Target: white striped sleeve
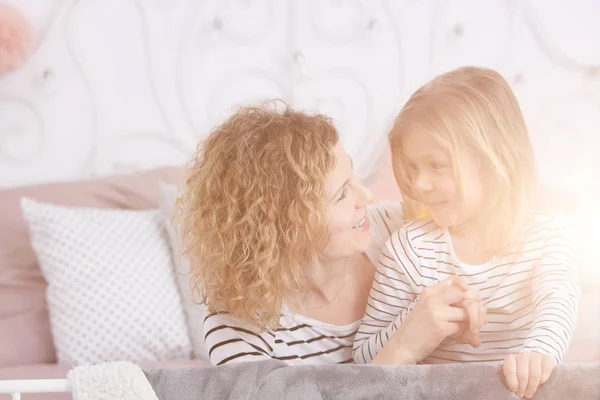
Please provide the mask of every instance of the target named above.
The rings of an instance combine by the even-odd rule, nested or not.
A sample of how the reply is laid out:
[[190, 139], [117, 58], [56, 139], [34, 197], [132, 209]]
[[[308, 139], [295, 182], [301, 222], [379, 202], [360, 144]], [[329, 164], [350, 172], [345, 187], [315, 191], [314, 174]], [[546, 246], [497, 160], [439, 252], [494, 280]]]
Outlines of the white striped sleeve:
[[209, 354], [210, 364], [219, 365], [235, 362], [256, 361], [272, 358], [274, 337], [268, 332], [259, 332], [248, 324], [225, 313], [216, 313], [207, 315], [204, 321], [205, 340]]
[[377, 264], [380, 255], [385, 244], [389, 239], [393, 232], [397, 231], [403, 224], [403, 212], [401, 203], [385, 202], [369, 206], [367, 215], [369, 219], [372, 238], [372, 242], [369, 248], [367, 249], [366, 254], [373, 265]]
[[356, 335], [353, 350], [353, 357], [356, 363], [370, 363], [390, 339], [416, 303], [417, 297], [417, 288], [423, 280], [415, 278], [418, 283], [413, 285], [411, 275], [420, 276], [419, 269], [419, 260], [408, 240], [408, 231], [403, 228], [393, 234], [383, 248], [381, 255], [376, 266], [372, 287], [360, 328]]
[[574, 236], [570, 222], [567, 217], [559, 213], [548, 226], [548, 233], [542, 249], [542, 255], [536, 265], [533, 283], [533, 294], [534, 316], [533, 326], [521, 352], [531, 351], [552, 356], [557, 365], [562, 361], [569, 346], [576, 321], [578, 306], [581, 290], [575, 263], [575, 243]]

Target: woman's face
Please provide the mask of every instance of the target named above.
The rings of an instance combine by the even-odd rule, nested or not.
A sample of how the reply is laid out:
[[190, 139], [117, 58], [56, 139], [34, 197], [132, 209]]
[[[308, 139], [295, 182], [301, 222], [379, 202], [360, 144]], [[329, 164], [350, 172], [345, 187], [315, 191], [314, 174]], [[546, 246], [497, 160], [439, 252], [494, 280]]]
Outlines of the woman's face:
[[334, 148], [336, 163], [334, 168], [327, 177], [325, 188], [326, 202], [328, 210], [328, 225], [330, 236], [327, 246], [322, 250], [321, 255], [325, 260], [333, 260], [346, 257], [365, 252], [371, 244], [372, 239], [369, 227], [369, 221], [367, 217], [367, 206], [372, 200], [372, 195], [355, 177], [351, 160], [339, 142]]

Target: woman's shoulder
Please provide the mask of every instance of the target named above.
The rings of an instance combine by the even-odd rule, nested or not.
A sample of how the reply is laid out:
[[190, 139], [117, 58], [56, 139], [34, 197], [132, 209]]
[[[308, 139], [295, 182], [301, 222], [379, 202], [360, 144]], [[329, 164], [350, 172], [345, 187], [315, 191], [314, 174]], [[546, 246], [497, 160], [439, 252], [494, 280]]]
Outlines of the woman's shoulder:
[[256, 330], [250, 323], [246, 322], [241, 319], [235, 317], [227, 312], [214, 312], [212, 313], [207, 313], [204, 319], [204, 326], [210, 328], [223, 326], [239, 328], [250, 329], [254, 331]]
[[235, 317], [227, 313], [210, 313], [205, 317], [203, 329], [205, 343], [207, 348], [209, 358], [212, 364], [216, 365], [220, 365], [231, 362], [252, 361], [267, 359], [271, 358], [273, 352], [274, 340], [272, 333], [264, 331], [262, 332], [251, 324]]
[[220, 337], [224, 335], [237, 335], [241, 333], [258, 337], [269, 338], [273, 333], [269, 330], [262, 330], [251, 323], [236, 317], [226, 312], [216, 312], [214, 313], [209, 313], [205, 316], [203, 325], [205, 338], [206, 340], [210, 336]]

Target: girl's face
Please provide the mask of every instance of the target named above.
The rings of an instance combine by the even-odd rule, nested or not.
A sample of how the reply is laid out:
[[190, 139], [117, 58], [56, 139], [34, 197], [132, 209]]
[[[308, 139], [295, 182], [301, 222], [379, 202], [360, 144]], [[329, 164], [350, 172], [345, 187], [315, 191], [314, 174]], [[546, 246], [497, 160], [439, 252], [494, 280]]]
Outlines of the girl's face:
[[339, 142], [334, 149], [336, 164], [334, 168], [328, 175], [325, 188], [326, 200], [328, 211], [328, 225], [330, 236], [327, 246], [322, 250], [321, 255], [324, 259], [333, 260], [347, 257], [366, 251], [370, 245], [372, 240], [367, 213], [367, 206], [372, 200], [372, 195], [355, 177], [351, 160]]
[[429, 134], [423, 131], [415, 130], [407, 131], [402, 139], [403, 156], [406, 161], [411, 189], [419, 202], [423, 205], [430, 214], [437, 225], [443, 227], [454, 227], [474, 219], [478, 216], [483, 208], [484, 194], [483, 182], [481, 178], [480, 169], [476, 159], [472, 156], [466, 155], [459, 160], [460, 166], [460, 180], [462, 187], [462, 192], [455, 176], [455, 169], [448, 151], [443, 147]]

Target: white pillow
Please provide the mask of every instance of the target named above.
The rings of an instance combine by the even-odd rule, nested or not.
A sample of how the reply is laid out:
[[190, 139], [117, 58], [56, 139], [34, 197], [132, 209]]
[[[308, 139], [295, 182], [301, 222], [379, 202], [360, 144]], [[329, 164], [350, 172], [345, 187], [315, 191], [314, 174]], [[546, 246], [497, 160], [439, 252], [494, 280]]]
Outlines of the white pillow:
[[208, 312], [206, 306], [194, 303], [190, 285], [190, 278], [188, 274], [190, 270], [190, 264], [188, 259], [182, 254], [182, 250], [176, 232], [173, 227], [171, 218], [174, 212], [174, 207], [176, 199], [178, 195], [178, 188], [170, 184], [159, 182], [159, 206], [164, 219], [165, 227], [169, 239], [178, 277], [177, 280], [182, 295], [193, 347], [194, 358], [209, 361], [208, 352], [204, 337], [203, 322]]
[[122, 360], [137, 362], [190, 359], [191, 344], [179, 293], [175, 280], [171, 256], [158, 210], [143, 211], [68, 207], [42, 203], [22, 197], [21, 204], [24, 217], [28, 223], [32, 245], [48, 285], [47, 300], [53, 337], [59, 362], [74, 365]]

